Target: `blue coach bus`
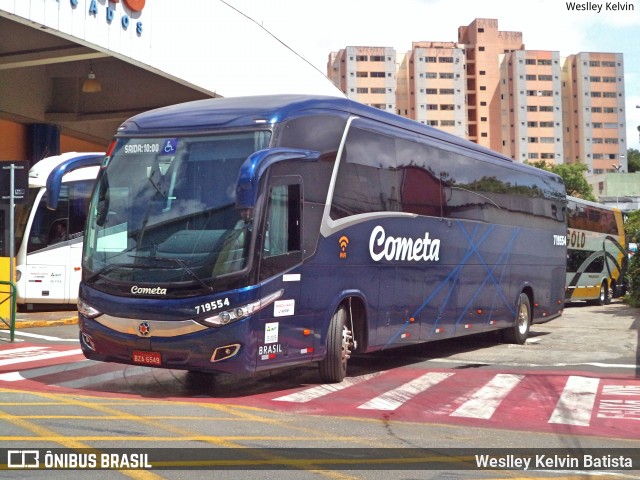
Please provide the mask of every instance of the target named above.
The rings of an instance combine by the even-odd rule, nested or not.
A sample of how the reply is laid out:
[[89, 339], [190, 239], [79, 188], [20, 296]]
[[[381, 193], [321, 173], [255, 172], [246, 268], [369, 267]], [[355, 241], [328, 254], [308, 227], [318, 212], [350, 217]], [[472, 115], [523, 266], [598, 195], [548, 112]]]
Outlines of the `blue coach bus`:
[[201, 372], [246, 373], [317, 361], [323, 382], [340, 382], [345, 376], [350, 355], [493, 330], [502, 330], [508, 342], [524, 343], [532, 323], [548, 321], [563, 310], [566, 257], [565, 189], [559, 176], [514, 162], [496, 153], [422, 124], [342, 98], [283, 95], [203, 100], [154, 110], [131, 118], [120, 126], [103, 162], [87, 219], [79, 300], [80, 340], [84, 354], [90, 359]]

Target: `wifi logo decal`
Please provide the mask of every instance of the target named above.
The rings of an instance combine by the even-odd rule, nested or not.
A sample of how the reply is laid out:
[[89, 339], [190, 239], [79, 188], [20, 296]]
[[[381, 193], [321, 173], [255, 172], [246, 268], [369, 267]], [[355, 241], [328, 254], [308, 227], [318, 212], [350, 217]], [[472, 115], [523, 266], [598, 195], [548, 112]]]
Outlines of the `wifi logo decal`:
[[339, 255], [339, 258], [343, 259], [347, 258], [346, 248], [348, 245], [349, 241], [348, 237], [344, 236], [343, 236], [339, 238], [339, 245], [341, 249], [341, 251]]

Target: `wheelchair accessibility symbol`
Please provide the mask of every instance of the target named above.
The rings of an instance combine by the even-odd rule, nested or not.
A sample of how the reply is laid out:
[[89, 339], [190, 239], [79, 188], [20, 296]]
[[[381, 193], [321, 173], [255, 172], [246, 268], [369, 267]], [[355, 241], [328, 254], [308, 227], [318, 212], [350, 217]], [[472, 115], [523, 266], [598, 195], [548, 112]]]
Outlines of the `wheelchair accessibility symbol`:
[[176, 152], [178, 139], [176, 138], [171, 138], [173, 139], [168, 139], [166, 140], [162, 149], [162, 153], [167, 154], [175, 153]]

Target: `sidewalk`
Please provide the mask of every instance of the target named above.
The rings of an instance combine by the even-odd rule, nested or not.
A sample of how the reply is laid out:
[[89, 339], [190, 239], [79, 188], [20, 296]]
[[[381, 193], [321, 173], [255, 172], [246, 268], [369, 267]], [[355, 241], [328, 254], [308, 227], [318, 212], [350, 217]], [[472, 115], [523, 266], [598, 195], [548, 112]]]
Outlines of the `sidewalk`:
[[16, 313], [15, 329], [19, 329], [41, 327], [78, 324], [77, 311], [74, 309], [69, 309], [67, 310], [53, 310], [21, 312]]

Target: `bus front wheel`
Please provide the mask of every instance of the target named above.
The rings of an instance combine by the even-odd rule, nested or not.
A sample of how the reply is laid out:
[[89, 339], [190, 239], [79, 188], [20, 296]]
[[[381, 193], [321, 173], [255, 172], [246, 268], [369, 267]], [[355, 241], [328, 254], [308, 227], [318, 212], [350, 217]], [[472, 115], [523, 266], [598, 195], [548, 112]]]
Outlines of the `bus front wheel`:
[[507, 343], [520, 344], [520, 345], [524, 344], [528, 336], [531, 323], [531, 308], [529, 298], [525, 293], [520, 293], [515, 321], [515, 325], [503, 331], [503, 338]]
[[330, 322], [327, 338], [327, 353], [325, 358], [319, 364], [320, 376], [323, 381], [329, 383], [340, 383], [346, 377], [347, 362], [350, 357], [353, 343], [352, 340], [353, 336], [347, 324], [347, 309], [341, 305], [333, 315]]

